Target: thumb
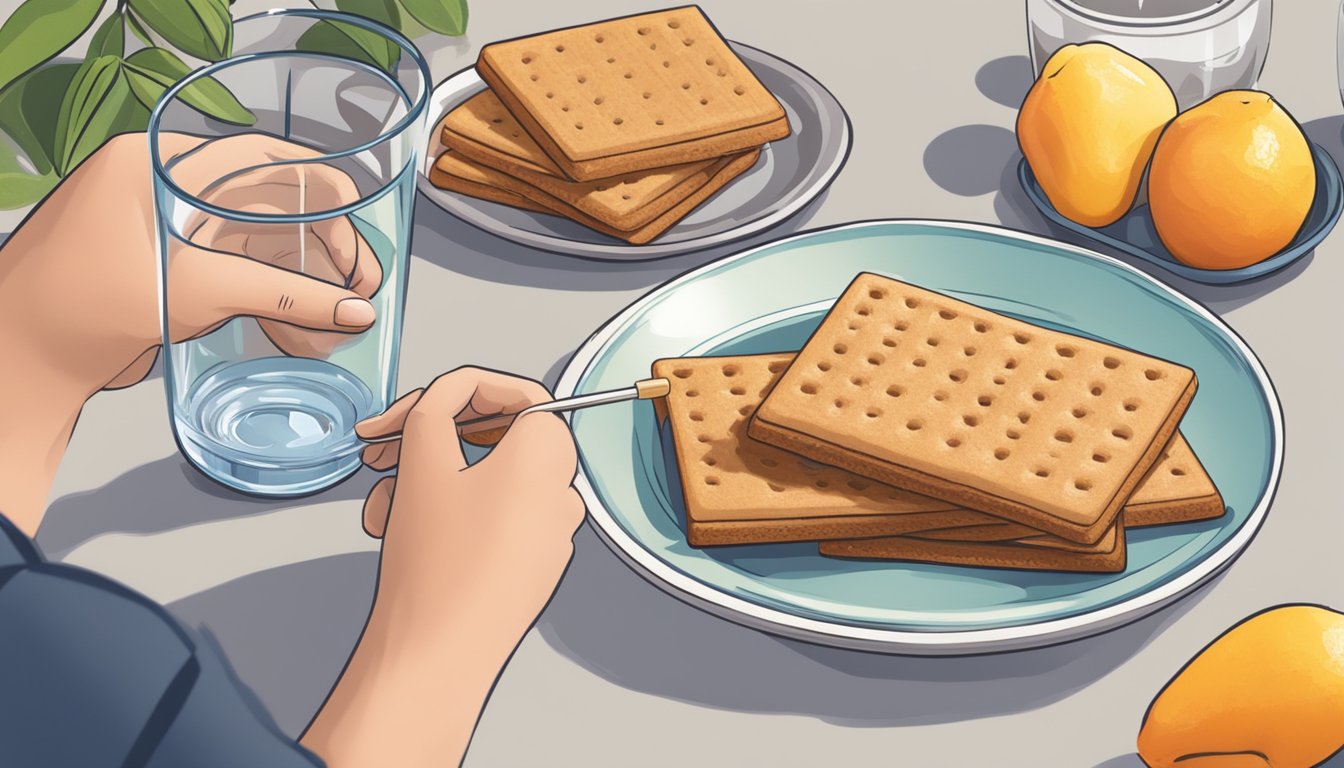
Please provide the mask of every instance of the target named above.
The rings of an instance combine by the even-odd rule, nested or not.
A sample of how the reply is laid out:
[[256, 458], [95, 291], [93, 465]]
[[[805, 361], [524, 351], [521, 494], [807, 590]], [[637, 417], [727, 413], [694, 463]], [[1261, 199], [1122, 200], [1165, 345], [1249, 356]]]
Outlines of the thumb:
[[565, 421], [559, 416], [548, 413], [530, 413], [517, 418], [497, 445], [481, 462], [497, 465], [517, 477], [525, 477], [534, 481], [570, 483], [575, 476], [577, 461], [572, 435]]
[[244, 315], [274, 320], [310, 329], [356, 333], [367, 329], [376, 319], [374, 308], [365, 298], [347, 289], [295, 272], [275, 267], [246, 257], [215, 252], [193, 247], [185, 247], [169, 262], [168, 305], [174, 338], [188, 338], [229, 318]]

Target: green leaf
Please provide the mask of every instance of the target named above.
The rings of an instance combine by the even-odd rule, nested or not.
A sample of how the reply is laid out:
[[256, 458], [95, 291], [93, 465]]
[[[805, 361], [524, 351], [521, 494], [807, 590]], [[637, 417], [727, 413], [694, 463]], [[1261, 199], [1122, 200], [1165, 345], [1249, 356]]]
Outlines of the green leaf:
[[[126, 99], [125, 105], [113, 122], [109, 137], [122, 133], [133, 132], [144, 132], [148, 126], [151, 110], [140, 103], [138, 99], [132, 97]], [[126, 74], [125, 67], [122, 75]]]
[[62, 102], [56, 130], [56, 169], [63, 176], [67, 174], [115, 133], [126, 130], [136, 122], [135, 117], [144, 109], [133, 97], [123, 72], [121, 61], [115, 56], [99, 56], [86, 61], [73, 78]]
[[87, 55], [91, 56], [108, 55], [121, 57], [124, 53], [125, 32], [122, 13], [119, 9], [106, 19], [99, 27], [90, 41]]
[[300, 51], [325, 54], [351, 59], [383, 69], [388, 69], [384, 47], [378, 46], [370, 46], [377, 52], [372, 52], [359, 44], [365, 31], [339, 22], [319, 21], [302, 34], [295, 43], [296, 50]]
[[390, 72], [395, 67], [399, 52], [392, 52], [383, 44], [384, 38], [361, 28], [341, 22], [321, 21], [305, 31], [296, 42], [296, 50], [327, 54], [359, 61]]
[[0, 127], [19, 147], [40, 173], [45, 174], [55, 170], [55, 140], [59, 113], [64, 94], [80, 66], [76, 63], [60, 63], [42, 67], [26, 75], [0, 94]]
[[[396, 43], [379, 34], [357, 26], [340, 22], [325, 21], [315, 24], [300, 37], [296, 44], [298, 50], [330, 54], [368, 63], [387, 71], [393, 71], [400, 57], [401, 49]], [[400, 27], [400, 15], [393, 0], [336, 0], [337, 8], [344, 12], [362, 16], [395, 29]]]
[[33, 169], [25, 166], [21, 158], [27, 154], [14, 143], [0, 139], [0, 210], [10, 210], [26, 206], [41, 200], [55, 185], [60, 179], [50, 167], [45, 171], [38, 170], [35, 174]]
[[[400, 14], [394, 0], [335, 0], [336, 8], [342, 12], [358, 15], [382, 24], [395, 30], [400, 28]], [[386, 41], [394, 47], [398, 47], [390, 41]], [[376, 36], [384, 40], [381, 36]]]
[[191, 56], [210, 61], [217, 61], [232, 55], [232, 21], [226, 0], [129, 0], [130, 9], [146, 24], [170, 44]]
[[409, 15], [429, 29], [444, 35], [459, 36], [465, 34], [468, 20], [468, 8], [466, 0], [400, 0], [401, 5]]
[[[171, 52], [163, 48], [152, 47], [139, 50], [126, 59], [125, 64], [129, 84], [134, 95], [146, 107], [152, 109], [165, 90], [190, 72], [189, 66]], [[177, 95], [182, 101], [212, 118], [239, 125], [253, 125], [256, 120], [255, 115], [244, 107], [227, 88], [213, 78], [200, 78], [187, 86]]]
[[0, 28], [0, 90], [65, 49], [91, 26], [104, 0], [27, 0], [15, 10]]
[[134, 14], [128, 11], [125, 12], [125, 16], [129, 29], [137, 38], [142, 43], [146, 46], [151, 46], [155, 45], [148, 32]]

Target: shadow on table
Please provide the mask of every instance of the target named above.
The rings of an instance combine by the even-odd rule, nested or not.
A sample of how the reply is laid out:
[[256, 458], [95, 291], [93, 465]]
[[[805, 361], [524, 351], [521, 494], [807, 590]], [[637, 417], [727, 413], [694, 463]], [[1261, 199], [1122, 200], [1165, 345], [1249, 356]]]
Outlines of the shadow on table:
[[128, 471], [100, 488], [62, 496], [50, 504], [36, 540], [48, 558], [59, 559], [83, 542], [103, 533], [125, 533], [148, 534], [216, 520], [261, 514], [288, 507], [365, 497], [375, 474], [364, 468], [343, 482], [316, 495], [295, 499], [271, 499], [254, 497], [230, 490], [206, 478], [177, 453]]
[[1015, 110], [1020, 107], [1034, 81], [1034, 76], [1029, 58], [1023, 54], [997, 58], [985, 63], [975, 74], [975, 83], [977, 88], [984, 96], [997, 103]]
[[602, 677], [629, 689], [706, 706], [744, 712], [806, 715], [842, 725], [883, 727], [956, 722], [1033, 710], [1065, 698], [1114, 670], [1192, 606], [1203, 590], [1171, 608], [1099, 636], [1043, 649], [975, 657], [935, 658], [893, 656], [836, 649], [784, 639], [733, 624], [675, 600], [635, 575], [586, 526], [576, 538], [576, 556], [557, 594], [536, 627], [555, 649]]
[[415, 254], [443, 268], [489, 282], [560, 290], [623, 291], [653, 286], [701, 265], [801, 230], [815, 215], [829, 194], [829, 189], [781, 224], [754, 236], [720, 246], [650, 261], [599, 261], [548, 252], [523, 246], [486, 232], [458, 219], [426, 199], [418, 201], [413, 238]]
[[263, 702], [286, 735], [297, 736], [319, 708], [360, 635], [372, 601], [378, 560], [377, 552], [340, 554], [254, 573], [168, 605], [169, 610], [189, 627], [199, 628], [219, 646], [237, 676]]
[[1076, 236], [1050, 222], [1032, 205], [1017, 180], [1017, 169], [1022, 158], [1013, 131], [1000, 126], [981, 124], [954, 127], [934, 138], [925, 149], [923, 162], [926, 174], [940, 188], [958, 196], [973, 197], [994, 193], [993, 207], [1000, 224], [1017, 230], [1067, 240]]

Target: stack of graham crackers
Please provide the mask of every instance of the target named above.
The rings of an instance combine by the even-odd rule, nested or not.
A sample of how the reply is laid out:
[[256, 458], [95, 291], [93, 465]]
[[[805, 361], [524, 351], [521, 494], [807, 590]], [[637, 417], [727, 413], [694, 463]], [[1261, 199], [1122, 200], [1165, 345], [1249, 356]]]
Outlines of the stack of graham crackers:
[[790, 129], [783, 107], [734, 53], [698, 7], [688, 6], [563, 29], [485, 46], [475, 67], [489, 87], [449, 112], [439, 127], [443, 151], [429, 176], [435, 186], [513, 206], [561, 215], [602, 233], [639, 245], [653, 240], [737, 176], [754, 166], [766, 142], [787, 137]]
[[655, 405], [661, 423], [670, 427], [681, 481], [689, 542], [698, 546], [818, 540], [822, 555], [1020, 569], [1113, 572], [1125, 570], [1125, 529], [1209, 519], [1223, 515], [1223, 499], [1177, 427], [1197, 387], [1192, 370], [1116, 346], [1028, 324], [897, 280], [865, 273], [856, 278], [800, 352], [769, 355], [667, 359], [654, 363], [653, 374], [670, 380], [671, 392]]

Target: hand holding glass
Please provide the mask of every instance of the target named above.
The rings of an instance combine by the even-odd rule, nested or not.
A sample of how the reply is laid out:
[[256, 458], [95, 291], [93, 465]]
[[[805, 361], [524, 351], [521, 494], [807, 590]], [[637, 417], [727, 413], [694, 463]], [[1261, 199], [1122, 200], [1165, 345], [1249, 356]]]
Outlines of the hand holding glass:
[[[416, 160], [420, 151], [428, 80], [423, 61], [397, 33], [354, 18], [317, 11], [267, 13], [237, 22], [235, 57], [198, 71], [167, 93], [151, 119], [150, 136], [159, 236], [163, 317], [190, 316], [200, 272], [191, 266], [203, 257], [256, 261], [308, 277], [304, 288], [269, 297], [288, 322], [237, 316], [184, 341], [165, 326], [165, 373], [174, 432], [185, 455], [207, 475], [233, 488], [265, 495], [296, 495], [326, 488], [358, 469], [361, 445], [352, 428], [357, 421], [384, 410], [394, 394]], [[254, 125], [235, 126], [208, 119], [183, 99], [192, 83], [208, 76], [225, 86], [257, 117]], [[393, 67], [347, 57], [307, 48], [323, 34], [376, 36], [400, 53]], [[351, 294], [332, 306], [332, 289]]]

